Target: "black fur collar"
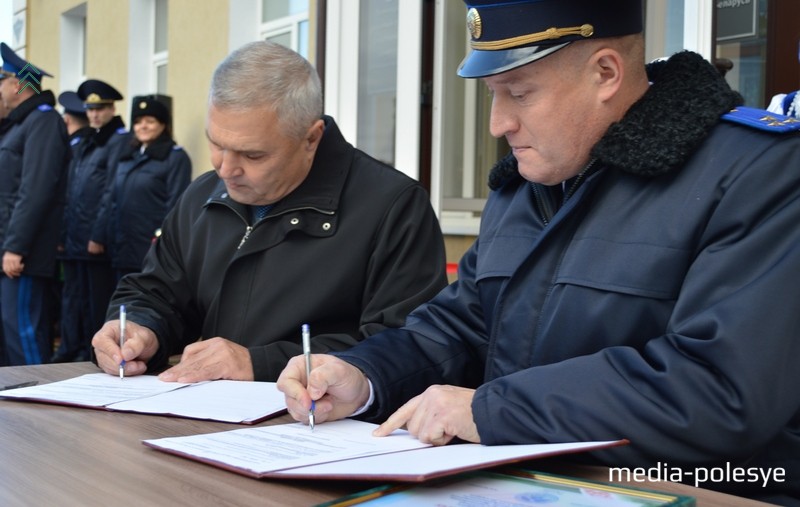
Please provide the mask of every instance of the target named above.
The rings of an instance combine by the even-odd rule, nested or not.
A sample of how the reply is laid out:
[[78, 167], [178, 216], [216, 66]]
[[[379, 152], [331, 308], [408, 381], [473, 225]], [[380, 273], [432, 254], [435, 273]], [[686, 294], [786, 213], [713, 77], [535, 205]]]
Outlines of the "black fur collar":
[[[680, 168], [700, 145], [710, 131], [719, 121], [720, 116], [743, 102], [742, 97], [730, 88], [714, 66], [695, 53], [684, 51], [674, 55], [666, 61], [658, 61], [647, 65], [647, 74], [652, 84], [643, 97], [632, 106], [621, 121], [612, 125], [604, 136], [593, 148], [592, 155], [600, 165], [647, 177], [654, 177]], [[489, 186], [494, 190], [502, 186], [517, 174], [517, 164], [513, 156], [509, 155], [497, 163], [489, 175]]]

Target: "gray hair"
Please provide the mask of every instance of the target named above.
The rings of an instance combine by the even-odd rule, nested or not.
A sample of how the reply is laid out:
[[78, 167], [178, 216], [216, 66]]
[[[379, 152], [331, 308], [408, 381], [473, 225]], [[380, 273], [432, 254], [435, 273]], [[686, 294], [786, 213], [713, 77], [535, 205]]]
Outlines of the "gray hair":
[[212, 77], [209, 95], [209, 105], [222, 109], [246, 110], [261, 107], [271, 107], [276, 114], [287, 135], [297, 139], [301, 138], [312, 124], [323, 115], [323, 104], [320, 80], [315, 70], [307, 60], [295, 52], [281, 45], [266, 41], [255, 41], [247, 44], [229, 54], [217, 67]]

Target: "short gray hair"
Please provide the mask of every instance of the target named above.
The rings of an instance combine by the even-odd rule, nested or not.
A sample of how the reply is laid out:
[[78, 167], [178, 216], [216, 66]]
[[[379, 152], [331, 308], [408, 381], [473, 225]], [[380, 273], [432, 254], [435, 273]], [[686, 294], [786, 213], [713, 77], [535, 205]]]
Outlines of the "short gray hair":
[[222, 109], [251, 109], [261, 107], [272, 107], [287, 135], [297, 139], [301, 138], [312, 124], [323, 115], [323, 104], [320, 80], [315, 70], [305, 58], [284, 46], [269, 41], [255, 41], [247, 44], [232, 52], [218, 65], [212, 77], [209, 95], [209, 105]]

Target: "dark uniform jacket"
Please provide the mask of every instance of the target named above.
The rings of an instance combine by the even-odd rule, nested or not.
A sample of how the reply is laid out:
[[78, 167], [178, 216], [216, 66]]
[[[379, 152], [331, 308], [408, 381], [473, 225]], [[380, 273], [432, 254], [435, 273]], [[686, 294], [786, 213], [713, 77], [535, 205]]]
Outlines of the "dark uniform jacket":
[[109, 213], [105, 215], [108, 247], [111, 256], [112, 268], [124, 270], [139, 270], [145, 255], [163, 221], [191, 180], [191, 162], [186, 152], [166, 135], [156, 140], [141, 153], [139, 146], [130, 146], [121, 157], [109, 189]]
[[458, 281], [409, 316], [407, 327], [378, 335], [339, 356], [359, 366], [374, 382], [376, 402], [364, 417], [378, 422], [433, 383], [477, 387], [471, 409], [483, 445], [629, 439], [631, 444], [595, 454], [614, 467], [652, 467], [664, 462], [671, 467], [784, 467], [786, 482], [709, 484], [752, 495], [787, 490], [800, 495], [800, 153], [800, 133], [775, 134], [719, 119], [740, 101], [712, 66], [693, 53], [681, 53], [648, 69], [652, 87], [593, 149], [594, 160], [582, 183], [552, 217], [541, 197], [553, 189], [522, 180], [512, 158], [499, 165], [493, 175], [493, 191], [482, 216], [480, 236], [460, 262]]
[[220, 336], [250, 348], [256, 380], [275, 380], [290, 357], [301, 353], [300, 332], [303, 322], [311, 326], [313, 352], [345, 349], [388, 326], [401, 326], [408, 312], [437, 293], [446, 284], [444, 246], [440, 228], [425, 190], [414, 180], [359, 151], [345, 141], [333, 119], [326, 117], [326, 129], [308, 176], [298, 188], [280, 201], [263, 220], [250, 227], [249, 208], [231, 200], [222, 181], [212, 172], [200, 176], [189, 187], [165, 221], [161, 235], [147, 255], [142, 273], [123, 277], [113, 297], [107, 318], [117, 318], [119, 305], [126, 304], [128, 319], [151, 328], [159, 338], [160, 349], [148, 368], [164, 367], [169, 355], [181, 352], [184, 346], [198, 339]]
[[23, 255], [24, 275], [51, 277], [55, 274], [55, 261], [63, 208], [67, 166], [69, 158], [67, 135], [63, 120], [53, 107], [55, 101], [51, 91], [46, 90], [26, 100], [14, 109], [7, 117], [8, 128], [0, 143], [0, 237], [3, 252], [8, 251]]
[[86, 138], [73, 150], [74, 156], [70, 167], [67, 191], [67, 204], [64, 213], [64, 223], [63, 240], [64, 247], [63, 258], [73, 260], [108, 260], [107, 255], [92, 255], [87, 250], [90, 239], [105, 246], [108, 240], [106, 235], [104, 218], [109, 210], [103, 206], [104, 195], [114, 173], [120, 154], [130, 140], [130, 134], [126, 131], [120, 116], [115, 116], [111, 121]]

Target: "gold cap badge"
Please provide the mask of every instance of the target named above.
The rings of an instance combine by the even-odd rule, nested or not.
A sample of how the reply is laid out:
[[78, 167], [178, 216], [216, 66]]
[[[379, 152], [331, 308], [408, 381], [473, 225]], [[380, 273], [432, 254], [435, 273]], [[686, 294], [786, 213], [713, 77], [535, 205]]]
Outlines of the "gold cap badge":
[[467, 27], [470, 34], [473, 39], [479, 39], [482, 34], [482, 21], [478, 12], [476, 8], [470, 8], [467, 13]]
[[141, 109], [145, 109], [147, 106], [147, 102], [145, 101], [141, 101], [138, 106]]

